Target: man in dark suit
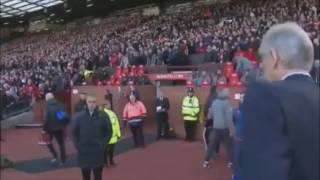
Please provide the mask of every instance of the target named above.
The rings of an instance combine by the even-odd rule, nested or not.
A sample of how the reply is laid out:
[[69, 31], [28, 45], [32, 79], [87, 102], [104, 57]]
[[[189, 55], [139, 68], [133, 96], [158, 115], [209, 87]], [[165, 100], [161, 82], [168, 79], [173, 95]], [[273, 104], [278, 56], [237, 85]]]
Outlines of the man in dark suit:
[[97, 100], [95, 95], [87, 95], [86, 99], [87, 105], [85, 110], [77, 113], [74, 119], [75, 123], [72, 132], [75, 147], [77, 151], [77, 155], [78, 165], [81, 169], [83, 180], [90, 180], [91, 174], [93, 172], [95, 180], [102, 180], [102, 175], [103, 167], [105, 162], [104, 153], [107, 143], [110, 139], [112, 134], [112, 127], [110, 123], [109, 117], [104, 112], [100, 111], [97, 105]]
[[312, 44], [308, 36], [303, 29], [294, 23], [285, 23], [271, 27], [264, 37], [259, 52], [262, 62], [262, 68], [264, 72], [265, 82], [255, 82], [249, 85], [245, 97], [243, 107], [243, 142], [240, 148], [240, 165], [241, 179], [248, 180], [319, 180], [319, 155], [320, 151], [319, 146], [319, 123], [320, 119], [319, 114], [319, 90], [308, 73], [312, 67], [314, 52]]
[[168, 118], [168, 111], [170, 108], [170, 106], [168, 98], [164, 97], [162, 92], [159, 92], [159, 96], [156, 101], [156, 109], [157, 115], [156, 113], [158, 127], [157, 134], [157, 138], [158, 140], [163, 137], [168, 137], [169, 125]]
[[75, 106], [75, 108], [74, 112], [77, 113], [82, 112], [80, 111], [85, 111], [87, 107], [86, 98], [86, 93], [82, 92], [81, 94], [80, 92], [80, 99]]

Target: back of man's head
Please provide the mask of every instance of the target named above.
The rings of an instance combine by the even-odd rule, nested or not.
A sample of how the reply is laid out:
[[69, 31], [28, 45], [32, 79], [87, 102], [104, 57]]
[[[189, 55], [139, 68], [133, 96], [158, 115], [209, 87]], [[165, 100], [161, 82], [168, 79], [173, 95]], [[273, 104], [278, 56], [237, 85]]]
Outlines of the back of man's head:
[[51, 93], [47, 93], [45, 96], [45, 100], [48, 101], [54, 99], [54, 95]]
[[273, 53], [273, 54], [278, 60], [283, 68], [287, 70], [303, 70], [308, 71], [312, 68], [314, 55], [314, 50], [313, 45], [307, 33], [296, 23], [289, 22], [282, 24], [276, 25], [270, 28], [264, 36], [261, 45], [259, 49], [259, 54], [263, 57], [267, 56]]

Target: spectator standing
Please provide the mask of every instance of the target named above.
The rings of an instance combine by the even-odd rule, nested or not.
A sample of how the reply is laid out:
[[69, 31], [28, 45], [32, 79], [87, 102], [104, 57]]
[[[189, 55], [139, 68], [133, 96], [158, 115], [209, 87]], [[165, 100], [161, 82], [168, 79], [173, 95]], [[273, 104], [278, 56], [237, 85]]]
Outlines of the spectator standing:
[[217, 147], [220, 142], [223, 142], [224, 145], [228, 156], [229, 162], [233, 162], [232, 155], [232, 138], [234, 134], [234, 126], [232, 120], [232, 108], [228, 99], [229, 95], [228, 89], [223, 89], [218, 91], [218, 98], [214, 99], [210, 107], [208, 114], [209, 117], [212, 117], [213, 121], [213, 133], [211, 133], [211, 143], [210, 141], [209, 146], [203, 165], [203, 167], [208, 167], [209, 165], [209, 161]]
[[119, 121], [117, 116], [115, 112], [113, 110], [112, 112], [111, 104], [109, 100], [106, 100], [106, 104], [105, 104], [103, 109], [106, 114], [108, 115], [112, 129], [112, 135], [110, 140], [109, 141], [105, 151], [105, 163], [107, 166], [112, 165], [110, 166], [114, 166], [116, 165], [114, 161], [114, 149], [116, 144], [119, 140], [121, 137], [121, 133]]
[[194, 94], [194, 89], [192, 88], [188, 88], [187, 93], [189, 94], [183, 98], [182, 105], [182, 114], [184, 122], [185, 132], [186, 135], [185, 140], [191, 142], [194, 140], [195, 136], [196, 126], [198, 121], [200, 109], [199, 105], [200, 106], [198, 98]]
[[104, 162], [104, 154], [107, 142], [109, 142], [112, 135], [112, 129], [109, 118], [105, 113], [99, 110], [96, 104], [96, 95], [87, 95], [86, 99], [87, 105], [87, 109], [77, 114], [74, 119], [75, 125], [72, 132], [75, 146], [77, 150], [77, 154], [78, 164], [81, 169], [83, 180], [90, 180], [91, 173], [93, 170], [94, 178], [96, 180], [102, 180], [102, 173]]
[[143, 130], [143, 126], [144, 120], [147, 112], [145, 106], [141, 101], [137, 100], [136, 96], [133, 93], [129, 95], [129, 101], [125, 106], [123, 112], [123, 119], [125, 124], [128, 123], [130, 127], [133, 136], [134, 142], [135, 147], [145, 147], [144, 137]]
[[170, 108], [170, 104], [168, 98], [166, 97], [164, 97], [163, 92], [159, 91], [159, 96], [156, 101], [156, 113], [158, 129], [157, 132], [157, 140], [158, 140], [163, 137], [167, 138], [168, 137], [169, 127], [169, 117], [168, 112]]
[[[52, 141], [53, 136], [55, 138], [59, 146], [60, 152], [60, 165], [62, 165], [66, 162], [65, 143], [64, 141], [65, 137], [64, 133], [66, 127], [69, 122], [69, 118], [63, 105], [57, 101], [52, 93], [47, 93], [45, 99], [46, 99], [46, 103], [44, 111], [44, 120], [43, 131], [47, 133], [49, 136], [51, 141]], [[51, 160], [53, 163], [57, 161], [57, 153], [52, 143], [49, 143], [48, 147], [53, 156], [53, 159]]]

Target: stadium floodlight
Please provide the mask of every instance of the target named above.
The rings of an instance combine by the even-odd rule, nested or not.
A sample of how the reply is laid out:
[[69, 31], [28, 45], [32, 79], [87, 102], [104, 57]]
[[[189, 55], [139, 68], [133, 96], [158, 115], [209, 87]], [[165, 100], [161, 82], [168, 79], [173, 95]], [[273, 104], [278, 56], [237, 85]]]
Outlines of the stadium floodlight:
[[93, 6], [93, 4], [91, 3], [89, 4], [87, 4], [86, 7], [88, 7], [88, 8]]

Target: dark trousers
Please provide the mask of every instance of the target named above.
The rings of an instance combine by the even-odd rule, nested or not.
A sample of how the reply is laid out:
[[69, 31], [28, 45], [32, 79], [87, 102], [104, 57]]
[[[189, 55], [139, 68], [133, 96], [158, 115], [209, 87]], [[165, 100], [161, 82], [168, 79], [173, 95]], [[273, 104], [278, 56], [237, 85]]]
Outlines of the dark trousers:
[[144, 147], [145, 143], [144, 142], [143, 125], [143, 124], [142, 120], [141, 122], [138, 122], [134, 124], [135, 125], [130, 124], [130, 128], [132, 133], [135, 147], [139, 147], [140, 146]]
[[185, 138], [186, 140], [192, 142], [190, 141], [194, 141], [195, 137], [196, 127], [197, 121], [189, 121], [185, 120], [184, 123], [185, 130], [186, 134], [186, 138]]
[[158, 139], [162, 137], [167, 137], [168, 135], [169, 129], [169, 125], [168, 118], [165, 116], [163, 116], [159, 114], [157, 116], [157, 123], [158, 127], [157, 132], [157, 137]]
[[94, 180], [102, 180], [102, 169], [104, 168], [100, 167], [98, 167], [94, 169], [81, 169], [82, 173], [83, 180], [90, 180], [91, 178], [91, 171], [93, 171], [94, 176]]
[[[55, 138], [59, 146], [60, 152], [60, 154], [61, 162], [64, 163], [66, 159], [65, 148], [64, 135], [64, 131], [62, 130], [56, 130], [58, 131], [49, 132], [50, 140], [52, 141], [53, 138]], [[52, 143], [48, 146], [48, 147], [50, 151], [54, 158], [57, 158], [57, 153]]]
[[214, 129], [212, 133], [211, 132], [211, 137], [209, 145], [205, 159], [205, 161], [209, 161], [214, 154], [214, 151], [217, 150], [218, 145], [221, 141], [223, 143], [227, 152], [227, 155], [230, 163], [231, 162], [233, 161], [232, 146], [232, 138], [230, 137], [229, 130], [227, 129]]
[[[212, 133], [213, 133], [213, 129], [211, 128], [207, 128], [205, 129], [204, 138], [205, 142], [208, 147], [210, 143], [211, 132]], [[218, 143], [216, 147], [215, 151], [218, 155], [220, 148], [220, 143]]]
[[234, 156], [233, 169], [234, 179], [232, 180], [240, 180], [242, 179], [241, 174], [240, 166], [239, 162], [240, 158], [240, 148], [241, 142], [237, 141], [234, 141], [234, 146], [233, 151], [234, 149]]
[[114, 163], [114, 157], [113, 159], [114, 155], [114, 150], [115, 144], [108, 144], [105, 150], [105, 164], [109, 164], [113, 165]]

